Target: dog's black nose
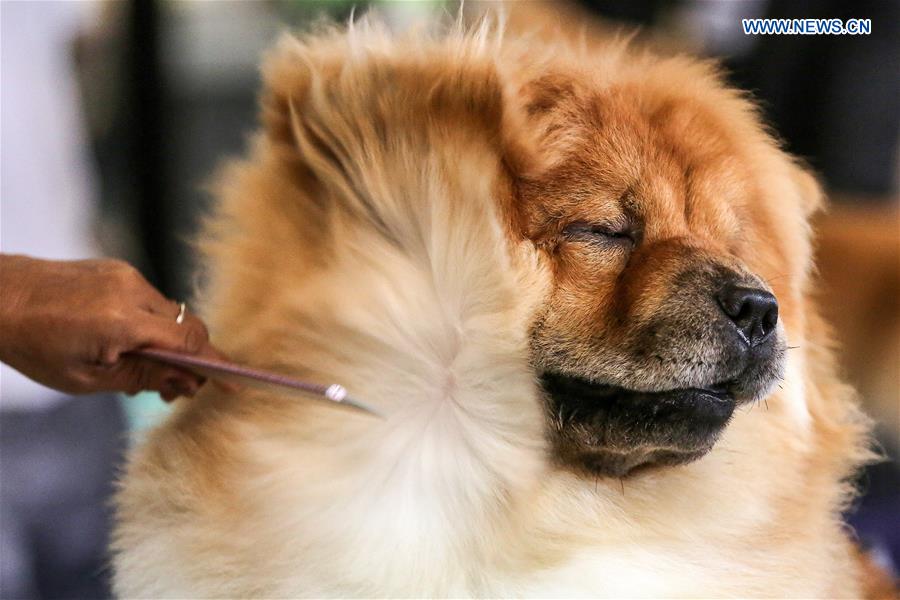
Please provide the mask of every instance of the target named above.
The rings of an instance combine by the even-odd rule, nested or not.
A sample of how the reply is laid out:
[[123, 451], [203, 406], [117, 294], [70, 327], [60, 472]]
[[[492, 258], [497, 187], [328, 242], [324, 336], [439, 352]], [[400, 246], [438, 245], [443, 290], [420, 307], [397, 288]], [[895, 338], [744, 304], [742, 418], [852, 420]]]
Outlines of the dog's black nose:
[[723, 311], [736, 326], [738, 331], [749, 346], [754, 347], [767, 340], [775, 329], [778, 321], [778, 304], [774, 295], [764, 290], [730, 285], [726, 285], [717, 295], [718, 302]]

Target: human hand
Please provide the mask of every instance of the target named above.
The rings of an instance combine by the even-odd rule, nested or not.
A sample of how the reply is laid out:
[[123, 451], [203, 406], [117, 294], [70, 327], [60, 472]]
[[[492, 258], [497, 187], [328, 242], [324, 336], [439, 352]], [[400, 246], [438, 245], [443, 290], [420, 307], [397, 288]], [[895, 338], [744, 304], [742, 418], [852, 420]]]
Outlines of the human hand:
[[121, 391], [131, 394], [144, 390], [157, 390], [167, 402], [180, 395], [193, 396], [204, 382], [203, 378], [186, 371], [126, 353], [144, 347], [155, 347], [222, 359], [221, 354], [210, 344], [206, 326], [195, 316], [187, 312], [182, 322], [176, 323], [180, 308], [178, 304], [165, 298], [130, 265], [117, 260], [50, 261], [0, 254], [0, 360], [40, 383], [67, 393], [87, 393], [105, 391]]

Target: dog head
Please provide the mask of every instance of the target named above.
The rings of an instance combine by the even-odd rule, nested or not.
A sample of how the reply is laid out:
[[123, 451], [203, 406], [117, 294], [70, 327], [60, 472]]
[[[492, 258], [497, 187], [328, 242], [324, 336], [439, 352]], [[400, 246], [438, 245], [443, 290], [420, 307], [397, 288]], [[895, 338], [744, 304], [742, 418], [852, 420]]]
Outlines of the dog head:
[[739, 405], [763, 399], [782, 378], [787, 344], [778, 299], [766, 277], [791, 276], [787, 264], [772, 272], [779, 259], [796, 251], [770, 229], [780, 214], [802, 227], [803, 204], [790, 184], [776, 211], [769, 194], [786, 187], [779, 181], [768, 190], [761, 156], [769, 156], [782, 164], [769, 174], [774, 181], [788, 162], [765, 137], [743, 100], [727, 92], [700, 66], [674, 64], [686, 79], [675, 87], [664, 70], [659, 81], [649, 66], [643, 80], [624, 79], [593, 86], [590, 78], [556, 74], [535, 78], [520, 89], [527, 115], [537, 135], [536, 148], [549, 148], [548, 163], [517, 181], [520, 234], [542, 249], [552, 265], [553, 284], [531, 328], [532, 361], [546, 394], [546, 405], [555, 455], [564, 465], [596, 474], [623, 476], [645, 466], [678, 464], [695, 460], [710, 450]]
[[[677, 464], [695, 460], [711, 449], [738, 406], [765, 398], [782, 377], [787, 346], [785, 321], [796, 321], [810, 259], [805, 217], [816, 204], [816, 184], [784, 155], [763, 129], [747, 101], [723, 86], [711, 69], [696, 62], [625, 58], [621, 48], [612, 48], [602, 64], [588, 65], [558, 49], [536, 67], [518, 55], [495, 57], [470, 40], [451, 47], [439, 43], [416, 48], [413, 56], [395, 56], [377, 45], [360, 50], [335, 39], [306, 48], [288, 40], [267, 71], [270, 85], [263, 102], [270, 149], [268, 173], [282, 172], [283, 185], [304, 190], [303, 239], [341, 250], [358, 246], [355, 256], [341, 263], [346, 274], [371, 261], [371, 271], [385, 269], [380, 248], [423, 264], [434, 314], [372, 316], [376, 310], [409, 302], [397, 298], [352, 309], [370, 314], [368, 330], [394, 319], [413, 319], [426, 328], [462, 309], [461, 322], [446, 321], [454, 349], [491, 334], [474, 312], [507, 310], [510, 288], [528, 301], [527, 318], [519, 319], [534, 379], [539, 381], [552, 455], [565, 468], [620, 477], [647, 466]], [[466, 361], [453, 351], [450, 382], [466, 381], [459, 365]], [[298, 211], [296, 200], [278, 190], [285, 205], [272, 214]], [[307, 264], [338, 265], [337, 256], [309, 258]], [[489, 364], [494, 358], [479, 355], [470, 364]], [[345, 301], [335, 291], [328, 310]], [[498, 234], [507, 254], [494, 252]], [[490, 323], [508, 323], [513, 317], [506, 313]], [[518, 260], [525, 246], [534, 260]], [[362, 242], [375, 232], [381, 241]], [[541, 278], [530, 274], [540, 264]]]

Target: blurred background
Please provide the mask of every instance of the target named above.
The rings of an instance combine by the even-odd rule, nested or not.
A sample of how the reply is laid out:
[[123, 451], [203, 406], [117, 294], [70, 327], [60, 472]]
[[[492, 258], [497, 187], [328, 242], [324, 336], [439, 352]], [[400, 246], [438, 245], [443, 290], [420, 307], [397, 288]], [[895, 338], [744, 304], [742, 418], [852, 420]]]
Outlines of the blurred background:
[[[210, 198], [204, 187], [221, 161], [241, 153], [255, 128], [260, 56], [281, 30], [306, 28], [317, 19], [345, 19], [375, 9], [398, 28], [435, 12], [457, 12], [457, 2], [418, 2], [123, 0], [44, 1], [2, 0], [0, 4], [0, 134], [0, 250], [52, 258], [116, 256], [136, 264], [150, 281], [171, 298], [189, 298], [196, 285], [190, 241]], [[506, 4], [511, 29], [546, 22], [577, 35], [640, 27], [640, 35], [661, 46], [720, 58], [735, 85], [753, 92], [774, 130], [821, 175], [830, 195], [830, 209], [816, 219], [820, 303], [835, 328], [842, 369], [860, 392], [865, 409], [877, 420], [879, 439], [888, 460], [869, 468], [858, 483], [864, 494], [848, 515], [862, 541], [887, 566], [900, 564], [900, 156], [900, 0], [643, 0], [521, 1]], [[70, 399], [29, 382], [4, 366], [0, 383], [0, 598], [107, 597], [106, 553], [111, 481], [129, 438], [166, 410], [155, 394], [123, 399], [114, 396]], [[752, 17], [872, 19], [871, 36], [744, 36], [739, 20]], [[471, 17], [498, 3], [468, 1], [464, 12]]]

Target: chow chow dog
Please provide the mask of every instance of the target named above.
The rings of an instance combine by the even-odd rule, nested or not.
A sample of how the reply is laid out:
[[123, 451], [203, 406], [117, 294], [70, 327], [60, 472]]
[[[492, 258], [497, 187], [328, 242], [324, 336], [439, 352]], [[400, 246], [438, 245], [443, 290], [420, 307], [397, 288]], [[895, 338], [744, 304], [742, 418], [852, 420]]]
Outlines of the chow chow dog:
[[712, 65], [681, 57], [660, 57], [614, 40], [588, 51], [527, 36], [507, 36], [490, 24], [435, 33], [389, 34], [375, 22], [283, 40], [265, 61], [261, 130], [247, 158], [228, 166], [218, 183], [218, 203], [200, 239], [209, 273], [202, 303], [216, 342], [235, 359], [323, 383], [338, 382], [385, 414], [383, 421], [316, 401], [249, 389], [231, 395], [212, 388], [186, 401], [133, 452], [118, 495], [114, 566], [116, 592], [123, 597], [325, 597], [537, 596], [849, 597], [863, 595], [864, 567], [839, 517], [851, 494], [846, 478], [867, 458], [867, 422], [836, 375], [826, 331], [810, 298], [811, 243], [807, 217], [821, 205], [818, 184], [765, 130], [750, 100], [723, 84]]

